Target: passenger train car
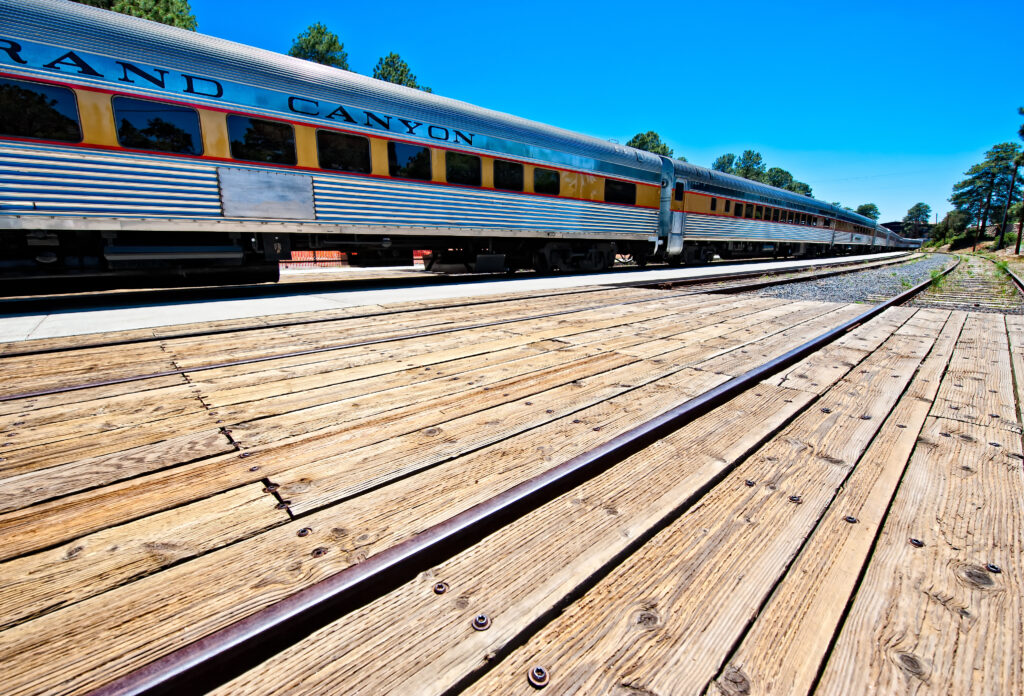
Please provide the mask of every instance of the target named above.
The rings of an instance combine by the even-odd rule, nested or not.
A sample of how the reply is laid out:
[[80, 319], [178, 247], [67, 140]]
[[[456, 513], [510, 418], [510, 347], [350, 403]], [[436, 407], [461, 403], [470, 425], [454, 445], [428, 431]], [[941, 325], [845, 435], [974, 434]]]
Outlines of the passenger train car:
[[314, 63], [63, 0], [0, 0], [0, 276], [50, 277], [62, 274], [245, 273], [258, 278], [276, 278], [278, 261], [293, 249], [336, 249], [376, 259], [409, 260], [413, 249], [432, 249], [435, 259], [463, 262], [481, 272], [518, 268], [596, 270], [610, 266], [617, 254], [631, 254], [637, 261], [702, 262], [714, 255], [814, 254], [906, 248], [917, 245], [854, 213], [802, 196], [664, 157]]

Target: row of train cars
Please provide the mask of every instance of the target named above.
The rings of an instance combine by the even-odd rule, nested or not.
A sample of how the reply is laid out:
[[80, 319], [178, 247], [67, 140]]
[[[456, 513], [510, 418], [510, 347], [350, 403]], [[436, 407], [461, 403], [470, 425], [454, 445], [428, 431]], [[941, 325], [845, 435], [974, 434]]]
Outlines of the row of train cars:
[[0, 0], [0, 277], [39, 279], [71, 275], [95, 277], [176, 275], [190, 277], [273, 280], [292, 250], [334, 249], [377, 263], [409, 263], [414, 249], [432, 250], [432, 259], [490, 272], [523, 268], [594, 271], [610, 267], [617, 256], [631, 255], [636, 262], [702, 263], [719, 254], [722, 258], [884, 251], [918, 246], [867, 218], [808, 197], [679, 161], [348, 72], [148, 21], [62, 0]]

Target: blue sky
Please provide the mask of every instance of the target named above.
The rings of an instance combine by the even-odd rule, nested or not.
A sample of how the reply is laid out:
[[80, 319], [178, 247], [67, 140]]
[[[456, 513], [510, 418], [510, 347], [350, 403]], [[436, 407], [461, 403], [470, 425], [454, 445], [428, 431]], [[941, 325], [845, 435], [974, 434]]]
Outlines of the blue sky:
[[407, 61], [421, 83], [446, 96], [622, 143], [638, 131], [655, 130], [678, 154], [707, 167], [720, 153], [760, 150], [769, 166], [781, 166], [812, 186], [815, 197], [853, 207], [868, 201], [880, 206], [883, 221], [901, 219], [911, 205], [921, 200], [943, 215], [953, 183], [995, 143], [1017, 140], [1018, 106], [1024, 106], [1024, 64], [1018, 36], [1024, 24], [1024, 2], [1005, 0], [859, 3], [661, 2], [640, 7], [621, 2], [362, 2], [310, 0], [294, 5], [268, 0], [227, 3], [220, 0], [190, 0], [200, 32], [284, 53], [296, 35], [318, 20], [342, 37], [352, 70], [369, 75], [380, 57], [395, 50]]

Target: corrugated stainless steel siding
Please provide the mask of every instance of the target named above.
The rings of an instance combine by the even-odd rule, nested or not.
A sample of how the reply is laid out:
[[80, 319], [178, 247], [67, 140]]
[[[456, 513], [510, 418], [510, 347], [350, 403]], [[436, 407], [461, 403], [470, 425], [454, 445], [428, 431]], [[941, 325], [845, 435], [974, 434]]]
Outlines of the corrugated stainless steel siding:
[[563, 152], [631, 168], [638, 178], [656, 181], [662, 164], [656, 155], [573, 132], [437, 95], [257, 48], [64, 0], [0, 0], [0, 25], [6, 35], [52, 45], [68, 46], [99, 54], [280, 91], [301, 96], [307, 96], [422, 121], [441, 122], [450, 127]]
[[830, 229], [790, 225], [730, 217], [687, 214], [685, 225], [684, 239], [689, 240], [696, 239], [718, 241], [775, 241], [829, 243], [833, 234]]
[[318, 220], [346, 224], [422, 226], [555, 230], [618, 234], [657, 234], [657, 210], [519, 194], [509, 194], [487, 190], [456, 188], [403, 181], [358, 177], [317, 177], [313, 178]]
[[10, 214], [197, 217], [220, 216], [221, 210], [216, 173], [211, 166], [164, 158], [27, 144], [23, 145], [8, 143], [0, 144], [0, 214]]

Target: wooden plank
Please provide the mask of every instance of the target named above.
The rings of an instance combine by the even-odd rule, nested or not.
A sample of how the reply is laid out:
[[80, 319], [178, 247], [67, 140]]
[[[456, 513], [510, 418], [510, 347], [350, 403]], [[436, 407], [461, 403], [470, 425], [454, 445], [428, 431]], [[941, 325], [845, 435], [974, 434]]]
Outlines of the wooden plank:
[[173, 510], [153, 515], [142, 520], [79, 538], [50, 550], [0, 563], [0, 629], [75, 603], [171, 565], [249, 537], [290, 521], [285, 511], [276, 509], [276, 498], [266, 493], [260, 484], [251, 484]]
[[[6, 461], [0, 464], [0, 475], [20, 473], [19, 464], [23, 459], [31, 459], [31, 452], [50, 447], [51, 456], [55, 458], [59, 449], [78, 442], [98, 433], [108, 434], [126, 428], [137, 427], [167, 419], [189, 418], [203, 413], [202, 419], [207, 419], [205, 406], [188, 385], [156, 392], [145, 392], [146, 398], [141, 400], [138, 394], [128, 394], [125, 398], [86, 402], [79, 407], [54, 408], [36, 411], [23, 415], [3, 417], [8, 421], [3, 431], [7, 444], [5, 455]], [[42, 466], [60, 463], [47, 460]], [[42, 468], [38, 463], [31, 468]]]
[[[503, 322], [516, 323], [536, 321], [535, 317], [553, 312], [564, 312], [569, 316], [599, 313], [607, 315], [617, 311], [628, 311], [635, 306], [616, 300], [605, 306], [578, 299], [570, 303], [555, 301], [535, 301], [525, 306], [509, 303], [483, 306], [479, 309], [465, 308], [415, 313], [390, 318], [386, 323], [372, 317], [353, 320], [340, 325], [322, 324], [296, 327], [292, 329], [276, 328], [225, 336], [220, 339], [205, 337], [168, 342], [164, 346], [181, 368], [190, 368], [227, 360], [262, 358], [288, 352], [324, 348], [347, 343], [371, 340], [395, 339], [428, 331], [469, 329], [481, 323]], [[641, 304], [655, 305], [673, 301], [670, 297], [641, 300]]]
[[65, 354], [46, 356], [44, 372], [39, 370], [41, 356], [7, 357], [0, 360], [0, 397], [63, 387], [69, 384], [88, 383], [131, 376], [143, 372], [156, 373], [175, 369], [172, 359], [156, 344], [141, 344], [136, 346], [121, 346], [114, 355], [108, 348], [84, 349]]
[[138, 382], [128, 387], [122, 384], [95, 387], [85, 390], [54, 394], [0, 402], [0, 414], [6, 415], [15, 414], [27, 414], [33, 410], [67, 406], [83, 402], [123, 396], [129, 391], [141, 394], [150, 391], [188, 384], [188, 380], [183, 375], [173, 375]]
[[[254, 421], [232, 425], [232, 438], [243, 447], [257, 446], [304, 433], [315, 433], [319, 436], [344, 431], [347, 437], [353, 437], [355, 425], [371, 421], [385, 427], [389, 437], [409, 432], [409, 428], [403, 428], [399, 419], [423, 409], [421, 404], [428, 401], [431, 412], [443, 412], [449, 419], [500, 404], [504, 396], [506, 401], [536, 393], [523, 379], [542, 370], [560, 365], [572, 370], [575, 378], [589, 376], [573, 367], [581, 359], [598, 354], [598, 349], [585, 342], [581, 348], [565, 348], [556, 340], [539, 343], [465, 358], [351, 383], [346, 390], [339, 386], [327, 390], [331, 400], [325, 399], [324, 390], [316, 390], [314, 405], [300, 411], [274, 416], [268, 416], [284, 398], [293, 405], [301, 395], [266, 398], [229, 408], [217, 408], [217, 416], [233, 420], [266, 416]], [[645, 337], [632, 335], [630, 344], [645, 343]], [[680, 323], [696, 326], [700, 319], [692, 318]], [[662, 329], [674, 333], [678, 327], [667, 323]], [[532, 349], [534, 345], [550, 347], [542, 353]], [[501, 359], [523, 353], [525, 357], [512, 360]], [[667, 351], [673, 344], [659, 344]], [[630, 350], [623, 350], [625, 356], [635, 355]], [[354, 415], [339, 418], [339, 414], [346, 412]], [[384, 420], [376, 418], [376, 414], [384, 414]]]
[[553, 340], [564, 340], [565, 336], [599, 330], [603, 327], [643, 326], [646, 322], [673, 315], [671, 310], [660, 310], [653, 314], [634, 314], [628, 319], [617, 319], [610, 323], [603, 316], [595, 329], [582, 319], [554, 334], [525, 334], [520, 331], [481, 329], [426, 339], [412, 339], [385, 346], [342, 351], [297, 365], [290, 360], [218, 370], [198, 374], [194, 378], [206, 402], [215, 407], [263, 400], [276, 395], [291, 394], [386, 374], [415, 367], [429, 366], [461, 359], [487, 355]]
[[160, 469], [235, 451], [236, 447], [220, 429], [191, 432], [162, 441], [109, 454], [86, 458], [6, 478], [0, 482], [0, 512], [8, 512], [80, 491], [98, 487]]
[[773, 586], [786, 569], [911, 378], [914, 369], [931, 347], [931, 340], [906, 336], [891, 338], [892, 351], [879, 351], [868, 358], [809, 409], [702, 498], [699, 505], [676, 520], [468, 690], [469, 694], [530, 692], [523, 675], [536, 663], [548, 669], [555, 692], [604, 693], [618, 689], [632, 693], [703, 693]]
[[[1024, 499], [1020, 437], [1004, 429], [929, 417], [854, 602], [826, 666], [817, 693], [826, 694], [908, 692], [944, 694], [1007, 694], [1024, 692], [1022, 650], [1024, 631], [1022, 572], [1024, 568]], [[925, 546], [917, 549], [907, 542], [911, 538], [923, 539]], [[987, 562], [999, 565], [1000, 574], [986, 569]]]
[[999, 385], [1013, 385], [1013, 376], [1005, 323], [1002, 314], [971, 313], [965, 324], [962, 337], [951, 360], [947, 377], [943, 382], [932, 413], [937, 417], [966, 421], [985, 426], [1015, 428], [1018, 418], [1016, 398], [1012, 388], [1004, 389]]
[[[447, 419], [444, 411], [426, 414], [431, 420], [421, 422], [421, 431], [388, 438], [386, 442], [347, 452], [342, 455], [326, 456], [308, 464], [293, 467], [273, 475], [273, 482], [280, 485], [279, 494], [291, 503], [293, 513], [300, 515], [358, 493], [368, 487], [379, 486], [389, 480], [435, 464], [459, 453], [491, 444], [564, 416], [598, 401], [621, 394], [679, 369], [682, 365], [674, 361], [673, 353], [666, 353], [660, 365], [645, 361], [613, 367], [603, 374], [576, 380], [572, 375], [559, 386], [556, 382], [546, 391], [537, 390], [530, 396], [508, 401], [466, 416]], [[806, 336], [787, 338], [788, 347], [801, 342]], [[832, 318], [828, 325], [838, 324], [842, 319]]]
[[[109, 525], [133, 519], [268, 476], [274, 476], [282, 471], [338, 453], [331, 450], [329, 440], [309, 442], [280, 442], [271, 447], [251, 450], [249, 459], [237, 460], [233, 455], [218, 457], [153, 473], [141, 479], [112, 485], [100, 490], [87, 491], [29, 509], [0, 514], [0, 525], [6, 532], [0, 539], [0, 558], [6, 558], [50, 545], [104, 528]], [[688, 360], [654, 358], [649, 363], [663, 374], [684, 366]], [[44, 519], [46, 532], [42, 532]]]
[[[589, 577], [690, 499], [764, 440], [815, 397], [811, 394], [762, 384], [513, 523], [379, 599], [339, 619], [212, 693], [217, 694], [264, 694], [275, 688], [297, 696], [323, 693], [370, 694], [399, 693], [438, 694], [448, 692], [468, 674], [485, 666], [490, 656], [506, 648], [536, 620], [555, 609]], [[471, 629], [472, 618], [483, 611], [493, 619], [492, 627], [483, 633]], [[434, 594], [431, 586], [440, 580], [449, 583], [450, 591], [440, 597]]]
[[741, 336], [728, 335], [710, 345], [721, 345], [720, 341], [735, 340], [742, 343], [715, 359], [708, 362], [702, 367], [726, 374], [737, 375], [742, 373], [747, 360], [751, 358], [759, 362], [767, 362], [785, 353], [794, 346], [804, 342], [860, 314], [864, 309], [856, 305], [835, 306], [830, 304], [827, 308], [823, 307], [816, 309], [802, 309], [803, 320], [793, 326], [787, 327], [769, 324], [753, 329], [744, 329]]
[[[927, 416], [964, 321], [962, 315], [945, 324], [946, 313], [929, 311], [933, 335], [941, 325], [941, 333], [910, 385], [835, 498], [809, 540], [730, 659], [714, 681], [719, 693], [734, 696], [741, 694], [809, 693], [845, 610]], [[928, 326], [916, 321], [913, 335], [924, 336]]]
[[[11, 476], [44, 469], [86, 458], [102, 457], [168, 439], [187, 431], [214, 428], [216, 419], [209, 412], [203, 411], [150, 422], [137, 423], [125, 422], [122, 427], [98, 432], [73, 439], [34, 445], [17, 450], [13, 448], [3, 450], [3, 457], [9, 460], [2, 463], [4, 476]], [[6, 442], [17, 443], [16, 438]]]
[[[486, 448], [243, 541], [225, 549], [218, 550], [0, 632], [0, 660], [12, 670], [4, 688], [11, 694], [67, 693], [83, 693], [232, 622], [406, 538], [594, 446], [646, 420], [673, 403], [702, 392], [727, 378], [709, 373], [689, 371], [630, 393], [628, 397], [604, 402], [517, 438], [514, 449], [505, 444]], [[296, 532], [306, 526], [314, 532], [302, 538]], [[311, 552], [320, 547], [327, 552], [313, 559]], [[91, 506], [83, 506], [83, 514], [90, 514]], [[173, 497], [174, 488], [163, 492]]]
[[[855, 599], [823, 673], [819, 693], [855, 693], [865, 681], [878, 691], [909, 690], [926, 693], [1023, 693], [1024, 591], [1020, 578], [1024, 563], [1024, 481], [1021, 476], [1024, 451], [1019, 433], [992, 419], [986, 424], [930, 416], [920, 438]], [[992, 320], [971, 314], [954, 356], [972, 353], [980, 340], [999, 346], [998, 333], [978, 331]], [[991, 404], [1012, 401], [1014, 386], [995, 373], [974, 393], [994, 394]], [[938, 394], [955, 394], [966, 373], [962, 368], [945, 374]], [[933, 413], [945, 411], [949, 403], [936, 401]], [[908, 544], [910, 537], [924, 541], [921, 549]], [[999, 574], [986, 569], [988, 562], [1001, 567]], [[1011, 347], [1004, 334], [1003, 353]]]

